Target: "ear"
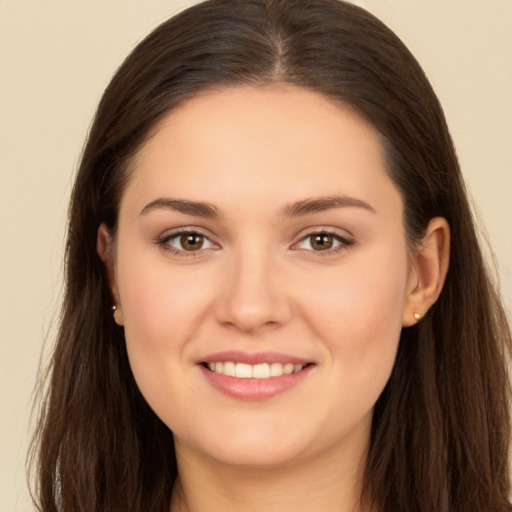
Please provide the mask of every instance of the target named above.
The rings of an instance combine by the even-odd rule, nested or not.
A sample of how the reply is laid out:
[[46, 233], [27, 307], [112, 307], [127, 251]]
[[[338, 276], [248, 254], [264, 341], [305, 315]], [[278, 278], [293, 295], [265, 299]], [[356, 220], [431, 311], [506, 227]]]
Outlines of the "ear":
[[112, 294], [113, 300], [114, 319], [118, 325], [123, 325], [122, 312], [119, 302], [119, 296], [115, 271], [114, 256], [114, 245], [111, 234], [105, 224], [103, 222], [98, 229], [97, 238], [97, 252], [104, 264], [108, 284]]
[[450, 230], [448, 222], [444, 218], [436, 217], [429, 222], [424, 239], [420, 243], [411, 257], [411, 267], [408, 282], [406, 299], [404, 304], [402, 325], [406, 327], [417, 323], [437, 300], [444, 284], [449, 265], [450, 243]]

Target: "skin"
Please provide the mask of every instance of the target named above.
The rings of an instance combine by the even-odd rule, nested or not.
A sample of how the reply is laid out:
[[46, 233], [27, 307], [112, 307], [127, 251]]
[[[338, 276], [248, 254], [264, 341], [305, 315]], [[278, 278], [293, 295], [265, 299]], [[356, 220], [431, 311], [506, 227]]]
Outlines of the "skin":
[[[151, 408], [174, 433], [179, 475], [170, 510], [354, 511], [357, 505], [374, 404], [390, 376], [402, 327], [415, 323], [414, 313], [424, 314], [440, 293], [448, 263], [449, 231], [445, 219], [432, 219], [421, 248], [411, 254], [404, 234], [402, 197], [388, 176], [377, 132], [359, 116], [312, 92], [280, 84], [263, 88], [239, 87], [201, 94], [171, 113], [157, 126], [139, 154], [121, 202], [117, 237], [113, 241], [104, 225], [98, 232], [98, 252], [105, 262], [115, 303], [117, 323], [124, 325], [128, 353], [135, 378]], [[314, 363], [307, 376], [291, 389], [265, 400], [243, 400], [227, 396], [210, 385], [197, 362], [214, 352], [234, 349], [250, 353], [272, 350]], [[147, 205], [162, 198], [207, 202], [219, 211], [218, 219]], [[283, 214], [287, 206], [302, 201], [333, 196], [356, 199], [350, 204], [290, 217]], [[204, 235], [202, 250], [185, 252], [179, 237], [168, 238], [183, 227]], [[324, 232], [333, 233], [331, 249], [317, 250], [310, 236]]]

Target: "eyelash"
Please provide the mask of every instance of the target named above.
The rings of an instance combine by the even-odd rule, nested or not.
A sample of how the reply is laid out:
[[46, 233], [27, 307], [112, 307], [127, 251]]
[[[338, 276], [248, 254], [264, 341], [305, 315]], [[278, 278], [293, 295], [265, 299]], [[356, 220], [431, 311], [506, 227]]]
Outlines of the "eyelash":
[[[163, 250], [179, 257], [196, 257], [202, 254], [206, 249], [199, 249], [195, 251], [189, 251], [182, 249], [177, 249], [169, 244], [170, 241], [178, 238], [184, 235], [198, 235], [209, 241], [211, 244], [215, 245], [208, 236], [196, 229], [183, 229], [173, 233], [157, 239], [156, 242]], [[322, 257], [327, 256], [334, 255], [354, 245], [356, 240], [349, 239], [336, 232], [323, 229], [319, 231], [313, 231], [306, 234], [297, 242], [293, 245], [295, 246], [315, 236], [326, 236], [331, 237], [340, 244], [336, 247], [322, 251], [317, 251], [310, 249], [295, 249], [306, 251]]]
[[355, 240], [347, 238], [337, 233], [339, 232], [322, 229], [319, 231], [314, 231], [310, 232], [305, 235], [296, 243], [293, 245], [295, 246], [312, 238], [313, 237], [318, 237], [325, 236], [332, 237], [335, 241], [340, 242], [338, 246], [333, 248], [322, 251], [317, 251], [310, 249], [296, 249], [299, 250], [303, 250], [312, 253], [316, 256], [324, 257], [328, 256], [332, 256], [338, 254], [338, 253], [347, 249], [355, 244]]
[[184, 235], [197, 235], [202, 236], [204, 240], [208, 240], [211, 244], [216, 245], [210, 239], [210, 238], [203, 233], [197, 229], [183, 229], [164, 236], [156, 240], [157, 245], [158, 245], [165, 251], [177, 256], [182, 257], [196, 257], [202, 254], [205, 249], [200, 249], [196, 251], [187, 251], [183, 249], [177, 249], [169, 244], [170, 241], [178, 238]]

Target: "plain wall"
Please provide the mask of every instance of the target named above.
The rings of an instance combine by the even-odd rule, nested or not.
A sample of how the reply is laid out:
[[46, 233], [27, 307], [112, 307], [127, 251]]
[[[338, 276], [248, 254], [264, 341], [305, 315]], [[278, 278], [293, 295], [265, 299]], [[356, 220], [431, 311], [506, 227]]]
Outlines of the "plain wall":
[[[116, 68], [137, 42], [160, 22], [192, 2], [174, 0], [0, 0], [0, 419], [0, 512], [26, 512], [33, 510], [26, 488], [24, 463], [30, 431], [30, 402], [44, 339], [52, 342], [60, 297], [66, 210], [71, 184], [85, 136], [99, 98]], [[512, 0], [363, 0], [355, 2], [373, 12], [397, 32], [423, 65], [441, 99], [470, 189], [498, 260], [503, 290], [509, 312], [512, 308], [512, 199]]]

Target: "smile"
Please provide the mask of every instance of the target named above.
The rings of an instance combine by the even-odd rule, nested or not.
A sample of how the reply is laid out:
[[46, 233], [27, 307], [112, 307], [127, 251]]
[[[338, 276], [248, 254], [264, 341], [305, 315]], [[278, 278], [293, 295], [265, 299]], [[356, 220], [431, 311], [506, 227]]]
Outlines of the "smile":
[[288, 363], [283, 364], [278, 362], [254, 364], [254, 365], [243, 363], [237, 363], [230, 361], [224, 362], [212, 362], [204, 363], [207, 368], [212, 372], [226, 376], [233, 377], [240, 379], [268, 379], [296, 373], [302, 370], [307, 365]]
[[310, 375], [317, 365], [316, 362], [308, 361], [298, 357], [270, 352], [251, 354], [235, 351], [229, 351], [216, 354], [211, 354], [202, 361], [197, 361], [197, 366], [209, 384], [216, 390], [229, 397], [246, 401], [257, 401], [266, 400], [291, 390], [300, 385]]

